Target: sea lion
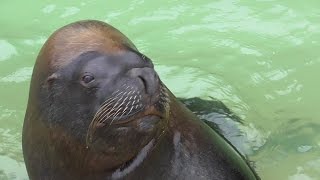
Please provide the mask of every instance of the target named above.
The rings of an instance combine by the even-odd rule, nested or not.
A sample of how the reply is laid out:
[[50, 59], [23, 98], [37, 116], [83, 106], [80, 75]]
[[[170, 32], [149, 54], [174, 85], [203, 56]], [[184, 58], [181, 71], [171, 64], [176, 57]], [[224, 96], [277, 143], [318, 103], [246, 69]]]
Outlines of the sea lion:
[[69, 180], [76, 179], [201, 179], [241, 179], [250, 180], [259, 178], [243, 157], [221, 136], [201, 121], [183, 105], [174, 96], [161, 81], [154, 69], [152, 61], [146, 56], [139, 52], [132, 42], [118, 30], [103, 22], [90, 20], [73, 23], [63, 27], [52, 34], [42, 48], [37, 58], [32, 77], [28, 104], [23, 127], [23, 153], [29, 177], [36, 180], [49, 179]]

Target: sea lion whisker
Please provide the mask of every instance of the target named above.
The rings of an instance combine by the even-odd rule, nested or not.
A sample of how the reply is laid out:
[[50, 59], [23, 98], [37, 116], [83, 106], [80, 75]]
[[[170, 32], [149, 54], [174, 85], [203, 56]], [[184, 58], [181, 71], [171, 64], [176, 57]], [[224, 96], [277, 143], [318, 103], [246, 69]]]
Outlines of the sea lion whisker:
[[[99, 119], [104, 119], [106, 116], [107, 120], [113, 113], [114, 115], [113, 111], [114, 112], [115, 107], [116, 109], [115, 105], [116, 107], [116, 104], [114, 104], [111, 109], [110, 111], [105, 110], [102, 110], [105, 112], [101, 113], [103, 114], [99, 116]], [[117, 103], [119, 101], [118, 99]], [[111, 108], [107, 109], [109, 110]]]
[[126, 91], [120, 91], [119, 89], [117, 90], [111, 94], [111, 97], [117, 97]]
[[97, 122], [96, 121], [94, 117], [93, 119], [89, 125], [86, 136], [86, 142], [87, 148], [90, 141], [91, 141], [92, 135], [94, 132], [95, 128], [94, 127], [99, 123]]
[[[112, 111], [111, 107], [110, 105], [108, 108], [100, 108], [95, 117], [98, 118], [99, 115], [100, 117], [102, 116], [106, 117], [104, 116], [106, 113], [110, 113], [110, 111]], [[125, 101], [127, 98], [126, 96], [126, 99], [124, 99], [122, 103], [117, 107], [115, 108], [113, 105], [112, 108], [113, 108], [117, 109], [123, 105], [126, 101]], [[133, 101], [134, 102], [130, 105], [133, 106], [137, 104], [135, 103], [138, 103]], [[133, 102], [131, 101], [129, 101], [127, 105], [126, 103], [126, 107], [131, 103], [129, 102]]]
[[110, 111], [108, 111], [110, 112], [106, 114], [110, 114], [106, 117], [108, 118], [113, 114], [115, 113], [111, 113], [115, 111], [115, 110], [119, 110], [118, 109], [120, 106], [121, 105], [117, 106], [124, 96], [126, 94], [122, 94], [124, 95], [119, 99], [118, 100], [114, 105]]
[[120, 119], [125, 113], [128, 108], [128, 106], [125, 106], [124, 110], [122, 112], [122, 116], [121, 114]]
[[112, 97], [119, 97], [122, 93], [122, 95], [126, 93], [128, 91], [125, 91], [121, 90], [121, 92], [118, 88], [117, 92], [118, 91], [117, 95], [116, 93], [112, 93], [111, 96]]
[[133, 107], [134, 103], [136, 103], [136, 100], [134, 99], [131, 105], [132, 105]]
[[130, 90], [128, 94], [129, 95], [135, 91]]
[[110, 106], [115, 103], [117, 103], [114, 101], [119, 101], [119, 97], [117, 100], [117, 98], [113, 98], [112, 100], [105, 104], [100, 107], [101, 108], [105, 108]]
[[112, 95], [117, 93], [121, 90], [118, 89], [112, 93]]
[[[119, 111], [120, 110], [123, 108], [121, 107], [125, 102], [128, 97], [126, 97], [122, 102], [121, 104], [116, 107], [116, 111], [117, 110], [115, 114]], [[116, 106], [116, 105], [115, 104], [115, 106]], [[112, 111], [112, 110], [111, 109], [111, 111]], [[110, 115], [111, 115], [111, 114], [110, 113]], [[117, 115], [115, 115], [115, 116], [116, 116]]]
[[112, 98], [114, 99], [110, 100], [109, 99], [105, 101], [108, 101], [108, 103], [104, 102], [106, 103], [103, 103], [101, 107], [100, 108], [100, 109], [104, 108], [109, 105], [111, 105], [112, 101], [113, 103], [115, 99], [116, 100], [119, 96], [120, 94], [123, 93], [123, 94], [122, 95], [117, 101], [117, 102], [121, 100], [125, 95], [127, 93], [124, 93], [122, 92], [124, 91], [121, 92], [122, 93], [117, 94], [118, 95]]
[[97, 118], [105, 107], [101, 106], [103, 107], [99, 107], [98, 111], [94, 114], [93, 119], [92, 121]]
[[100, 119], [96, 122], [101, 122], [101, 118], [102, 119], [107, 116], [109, 116], [110, 112], [111, 113], [113, 112], [109, 110], [112, 108], [108, 107], [110, 108], [102, 109], [101, 110], [99, 114], [100, 115], [96, 117], [96, 119]]
[[122, 102], [119, 106], [122, 106], [128, 98], [128, 95]]
[[[127, 113], [126, 113], [126, 109], [128, 109], [128, 106], [125, 106], [125, 108], [121, 107], [114, 113], [109, 114], [109, 116], [107, 117], [105, 116], [101, 118], [99, 122], [102, 123], [103, 123], [112, 117], [113, 118], [109, 125], [111, 125], [115, 119], [116, 118], [117, 118], [120, 113], [122, 115], [117, 119], [121, 119], [122, 116], [126, 114], [126, 115], [129, 115], [132, 110], [137, 110], [134, 112], [137, 112], [141, 110], [142, 108], [143, 110], [143, 106], [140, 102], [139, 104], [135, 105], [137, 104], [131, 105], [131, 108], [129, 112]], [[123, 111], [122, 112], [119, 110], [123, 109]], [[140, 109], [138, 108], [141, 107]]]
[[106, 100], [101, 106], [102, 107], [108, 105], [112, 102], [119, 97], [119, 95], [123, 93], [124, 92], [122, 92], [118, 93], [118, 94], [111, 97]]
[[134, 106], [133, 105], [135, 102], [135, 100], [134, 100], [131, 105], [131, 107], [129, 113], [127, 114], [128, 116], [131, 112]]
[[126, 94], [125, 92], [121, 97], [119, 100], [118, 98], [118, 100], [114, 105], [113, 107], [116, 108], [114, 107], [118, 107], [117, 106], [122, 99]]
[[[114, 108], [116, 104], [115, 103], [112, 107], [110, 103], [109, 103], [110, 106], [107, 106], [105, 105], [99, 108], [98, 112], [96, 113], [95, 118], [97, 118], [102, 119], [99, 117], [103, 116], [104, 118], [106, 114], [107, 115], [112, 112], [112, 111]], [[119, 99], [117, 100], [117, 104], [120, 100], [124, 95]], [[100, 121], [101, 120], [97, 121], [100, 122]], [[111, 109], [110, 111], [108, 110]]]
[[[125, 113], [121, 113], [121, 116], [118, 118], [121, 119], [124, 114]], [[110, 123], [110, 125], [111, 125], [111, 124]]]
[[112, 94], [110, 98], [114, 98], [113, 97], [115, 98], [120, 96], [121, 94], [122, 96], [126, 94], [126, 91], [120, 91], [120, 92], [116, 94]]
[[108, 118], [109, 120], [109, 117], [113, 114], [112, 111], [107, 111], [109, 112], [105, 112], [107, 113], [105, 114], [101, 117], [99, 118], [97, 122], [100, 123], [104, 123]]
[[113, 106], [112, 107], [112, 103], [107, 104], [109, 105], [105, 105], [99, 108], [99, 109], [95, 115], [94, 118], [97, 118], [101, 116], [101, 112], [103, 115], [105, 112], [109, 112], [109, 108], [110, 110]]
[[[130, 106], [134, 106], [142, 102], [138, 102], [136, 101], [133, 105], [132, 102], [133, 101], [125, 101], [128, 103], [126, 105], [122, 104], [122, 105], [117, 107], [116, 109], [120, 107]], [[130, 103], [131, 105], [129, 105]]]
[[103, 105], [98, 109], [102, 109], [110, 107], [117, 101], [118, 101], [115, 97], [114, 99]]
[[110, 123], [109, 125], [111, 125], [115, 118], [117, 117], [118, 113], [120, 113], [120, 110], [123, 108], [120, 108], [115, 114], [113, 117], [113, 118]]
[[[117, 108], [122, 107], [122, 106], [126, 101], [128, 99], [128, 95], [121, 103]], [[127, 108], [128, 103], [126, 106]], [[127, 102], [130, 103], [130, 102], [131, 101]]]
[[133, 107], [132, 105], [127, 115], [129, 115], [131, 112], [133, 108]]
[[120, 98], [117, 96], [118, 97], [112, 96], [114, 97], [111, 97], [106, 100], [100, 105], [99, 110], [107, 107], [113, 104], [114, 102], [115, 104], [115, 100], [116, 101]]

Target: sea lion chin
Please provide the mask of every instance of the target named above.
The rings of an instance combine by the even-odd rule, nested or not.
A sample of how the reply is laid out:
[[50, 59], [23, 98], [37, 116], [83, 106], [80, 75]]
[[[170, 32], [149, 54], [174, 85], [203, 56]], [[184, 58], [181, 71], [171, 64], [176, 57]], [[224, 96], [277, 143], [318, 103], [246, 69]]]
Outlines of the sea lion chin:
[[193, 114], [180, 103], [161, 81], [155, 70], [152, 61], [146, 56], [139, 52], [132, 42], [118, 30], [103, 22], [90, 20], [76, 22], [63, 27], [52, 34], [42, 48], [37, 58], [32, 77], [28, 105], [23, 126], [23, 151], [28, 174], [31, 179], [171, 179], [258, 179], [257, 175], [240, 154], [222, 137], [203, 123]]

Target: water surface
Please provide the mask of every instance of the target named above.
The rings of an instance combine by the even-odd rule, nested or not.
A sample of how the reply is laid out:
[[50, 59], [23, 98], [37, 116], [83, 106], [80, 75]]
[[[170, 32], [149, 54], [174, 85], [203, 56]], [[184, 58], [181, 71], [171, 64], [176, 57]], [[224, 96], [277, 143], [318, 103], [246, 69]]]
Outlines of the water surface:
[[54, 30], [70, 22], [83, 19], [98, 19], [109, 23], [116, 27], [129, 37], [139, 49], [153, 60], [162, 79], [177, 96], [186, 98], [199, 97], [206, 99], [213, 97], [222, 101], [245, 121], [241, 128], [248, 140], [250, 149], [248, 157], [255, 162], [257, 170], [262, 179], [271, 180], [313, 180], [320, 179], [320, 120], [319, 102], [320, 36], [320, 0], [299, 1], [285, 0], [281, 1], [271, 0], [223, 0], [211, 1], [207, 0], [195, 1], [157, 1], [127, 0], [107, 2], [102, 0], [66, 1], [34, 1], [2, 0], [0, 4], [0, 179], [27, 179], [21, 149], [21, 131], [28, 95], [31, 72], [38, 52], [43, 43]]

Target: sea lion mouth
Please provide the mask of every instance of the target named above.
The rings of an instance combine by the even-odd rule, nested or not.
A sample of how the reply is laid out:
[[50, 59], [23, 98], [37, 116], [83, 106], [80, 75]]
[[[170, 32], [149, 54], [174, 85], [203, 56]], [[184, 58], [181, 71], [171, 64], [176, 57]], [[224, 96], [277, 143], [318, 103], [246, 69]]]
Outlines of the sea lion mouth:
[[93, 136], [97, 128], [109, 126], [114, 125], [119, 125], [128, 124], [138, 120], [145, 119], [148, 117], [157, 118], [161, 119], [165, 118], [168, 104], [169, 100], [167, 90], [165, 86], [161, 83], [158, 95], [156, 95], [155, 101], [151, 104], [149, 104], [150, 100], [151, 99], [147, 100], [136, 87], [123, 85], [120, 89], [115, 91], [104, 103], [103, 102], [94, 116], [88, 128], [86, 139], [87, 148], [92, 140]]
[[132, 116], [123, 117], [119, 120], [114, 122], [113, 124], [116, 125], [125, 124], [129, 124], [129, 123], [137, 120], [140, 119], [148, 117], [157, 117], [161, 119], [163, 119], [165, 117], [161, 112], [160, 114], [157, 110], [156, 111], [154, 106], [149, 107], [145, 108], [145, 111], [142, 111], [138, 113], [131, 115]]

